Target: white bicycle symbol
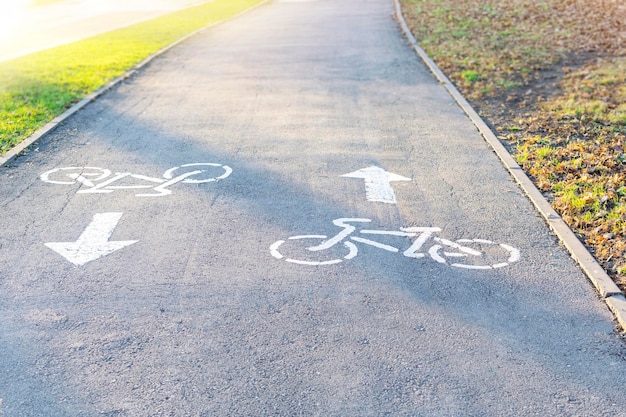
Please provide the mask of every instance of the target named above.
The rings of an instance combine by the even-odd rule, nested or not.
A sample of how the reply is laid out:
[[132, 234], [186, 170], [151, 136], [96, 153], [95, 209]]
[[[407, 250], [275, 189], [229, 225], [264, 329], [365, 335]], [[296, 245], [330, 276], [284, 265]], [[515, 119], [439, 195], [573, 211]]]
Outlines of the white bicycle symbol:
[[[359, 230], [358, 234], [365, 235], [392, 236], [408, 238], [415, 238], [410, 247], [403, 252], [404, 257], [415, 258], [424, 258], [426, 254], [436, 262], [460, 268], [489, 270], [505, 267], [520, 260], [520, 251], [509, 245], [482, 239], [461, 239], [454, 241], [432, 236], [442, 230], [437, 227], [406, 227], [396, 231], [380, 230]], [[359, 236], [353, 236], [356, 230], [355, 226], [348, 223], [370, 223], [371, 219], [359, 218], [340, 218], [332, 221], [334, 225], [343, 229], [335, 235], [329, 238], [325, 235], [302, 235], [290, 237], [286, 240], [280, 240], [270, 245], [270, 253], [277, 259], [296, 264], [305, 265], [331, 265], [355, 258], [358, 254], [358, 248], [355, 242], [375, 247], [386, 251], [395, 253], [400, 252], [400, 248]], [[300, 249], [307, 249], [305, 253], [296, 258], [287, 257], [282, 253]], [[300, 243], [293, 245], [288, 244], [306, 240], [323, 240], [319, 244], [305, 247]], [[425, 253], [420, 251], [431, 238], [434, 243]], [[341, 242], [343, 253], [337, 255], [336, 248]], [[328, 254], [320, 256], [316, 254], [322, 252]]]
[[[180, 182], [188, 184], [198, 184], [218, 181], [226, 178], [232, 173], [232, 169], [228, 166], [215, 163], [191, 163], [168, 169], [163, 173], [162, 178], [158, 178], [126, 172], [112, 174], [110, 170], [97, 167], [72, 167], [56, 168], [41, 174], [40, 179], [45, 182], [54, 184], [67, 185], [79, 183], [83, 186], [77, 193], [110, 193], [116, 190], [131, 189], [151, 189], [157, 193], [148, 193], [134, 194], [138, 197], [158, 197], [172, 194], [168, 187]], [[143, 184], [127, 184], [128, 179], [139, 180]], [[217, 176], [210, 176], [209, 172], [218, 169]], [[113, 185], [118, 182], [121, 185]]]

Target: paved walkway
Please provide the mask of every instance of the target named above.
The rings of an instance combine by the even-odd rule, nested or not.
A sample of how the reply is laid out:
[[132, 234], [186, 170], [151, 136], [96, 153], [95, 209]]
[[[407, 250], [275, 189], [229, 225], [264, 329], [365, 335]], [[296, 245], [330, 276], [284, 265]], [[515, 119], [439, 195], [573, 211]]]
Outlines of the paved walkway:
[[174, 48], [81, 111], [0, 172], [0, 409], [6, 416], [494, 416], [626, 416], [626, 348], [609, 311], [460, 108], [420, 62], [399, 31], [389, 0], [274, 1], [230, 22], [211, 29]]

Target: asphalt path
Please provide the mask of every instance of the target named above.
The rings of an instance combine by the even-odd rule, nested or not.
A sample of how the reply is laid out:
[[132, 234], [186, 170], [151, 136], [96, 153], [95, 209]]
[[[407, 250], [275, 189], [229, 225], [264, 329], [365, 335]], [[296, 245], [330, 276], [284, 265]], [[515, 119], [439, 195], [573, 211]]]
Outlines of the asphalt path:
[[208, 30], [163, 55], [134, 76], [82, 110], [0, 171], [0, 411], [11, 416], [626, 416], [626, 348], [609, 311], [463, 112], [420, 62], [401, 35], [389, 0], [274, 1], [233, 21]]

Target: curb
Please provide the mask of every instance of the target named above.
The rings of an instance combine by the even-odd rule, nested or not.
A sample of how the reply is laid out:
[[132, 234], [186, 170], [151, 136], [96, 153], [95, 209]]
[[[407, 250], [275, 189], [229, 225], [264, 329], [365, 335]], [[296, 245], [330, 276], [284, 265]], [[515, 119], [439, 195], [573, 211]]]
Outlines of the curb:
[[599, 294], [616, 317], [622, 331], [626, 331], [626, 297], [573, 232], [557, 213], [487, 125], [469, 103], [435, 63], [431, 60], [412, 34], [403, 16], [399, 0], [394, 0], [397, 20], [408, 41], [419, 57], [471, 120], [514, 179], [544, 218], [549, 226], [582, 269], [593, 284]]
[[184, 36], [144, 59], [122, 75], [114, 79], [69, 108], [63, 113], [37, 130], [30, 136], [21, 142], [6, 153], [0, 156], [0, 168], [4, 166], [24, 152], [32, 145], [47, 134], [52, 132], [70, 117], [90, 103], [124, 81], [130, 78], [156, 58], [201, 32], [218, 25], [239, 17], [251, 11], [264, 5], [273, 0], [265, 0], [228, 18], [211, 23]]

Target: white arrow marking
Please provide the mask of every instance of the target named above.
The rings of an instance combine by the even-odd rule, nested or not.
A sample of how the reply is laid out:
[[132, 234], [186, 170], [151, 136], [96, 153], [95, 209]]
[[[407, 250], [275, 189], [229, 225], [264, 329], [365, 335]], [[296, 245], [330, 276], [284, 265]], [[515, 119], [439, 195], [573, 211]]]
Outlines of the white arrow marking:
[[393, 181], [411, 181], [411, 179], [389, 172], [377, 166], [372, 166], [348, 174], [342, 175], [342, 177], [357, 178], [362, 178], [365, 180], [366, 194], [366, 200], [374, 202], [381, 202], [391, 204], [396, 204], [396, 198], [393, 190], [390, 184]]
[[46, 243], [45, 245], [59, 254], [75, 265], [80, 266], [104, 256], [108, 255], [117, 250], [138, 242], [137, 240], [129, 241], [118, 241], [110, 242], [109, 238], [124, 213], [96, 213], [90, 223], [80, 236], [76, 242], [54, 242]]

